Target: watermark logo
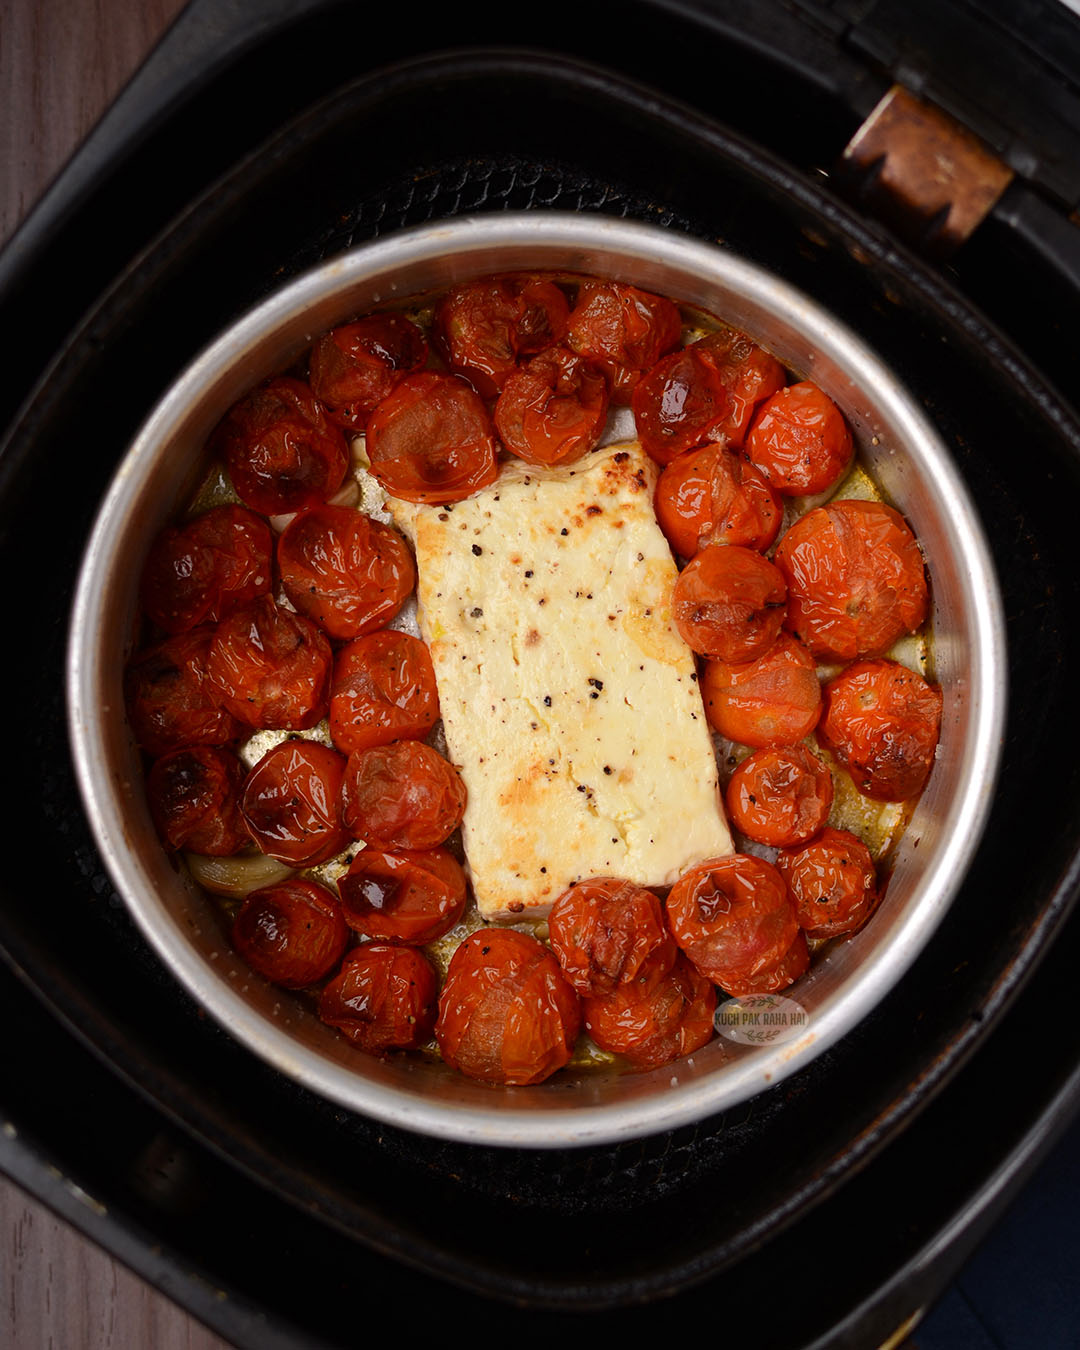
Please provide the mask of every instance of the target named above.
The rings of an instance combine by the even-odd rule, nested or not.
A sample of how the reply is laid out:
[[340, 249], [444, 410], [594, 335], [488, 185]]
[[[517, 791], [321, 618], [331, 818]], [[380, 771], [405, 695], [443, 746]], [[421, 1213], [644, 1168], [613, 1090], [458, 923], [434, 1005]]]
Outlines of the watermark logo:
[[807, 1029], [809, 1018], [805, 1009], [795, 1001], [776, 994], [762, 994], [730, 998], [720, 1005], [714, 1015], [714, 1024], [717, 1032], [732, 1041], [748, 1045], [765, 1045], [782, 1043], [797, 1037]]

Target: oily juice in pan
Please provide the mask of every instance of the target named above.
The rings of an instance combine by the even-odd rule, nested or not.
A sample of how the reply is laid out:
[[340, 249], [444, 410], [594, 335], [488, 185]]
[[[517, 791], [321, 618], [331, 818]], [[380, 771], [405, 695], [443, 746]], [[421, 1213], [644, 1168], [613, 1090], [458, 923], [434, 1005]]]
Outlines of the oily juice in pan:
[[220, 901], [235, 949], [265, 978], [306, 998], [363, 1053], [437, 1055], [469, 1077], [494, 1084], [542, 1082], [565, 1066], [604, 1061], [638, 1072], [666, 1064], [711, 1040], [718, 1000], [795, 988], [820, 948], [873, 922], [897, 840], [934, 763], [942, 696], [928, 677], [928, 584], [917, 540], [859, 463], [842, 410], [743, 333], [642, 290], [594, 277], [517, 273], [482, 278], [391, 311], [365, 314], [322, 335], [294, 368], [267, 381], [230, 408], [209, 440], [213, 467], [186, 517], [158, 535], [143, 570], [144, 644], [126, 672], [130, 723], [146, 755], [148, 804], [163, 842]]

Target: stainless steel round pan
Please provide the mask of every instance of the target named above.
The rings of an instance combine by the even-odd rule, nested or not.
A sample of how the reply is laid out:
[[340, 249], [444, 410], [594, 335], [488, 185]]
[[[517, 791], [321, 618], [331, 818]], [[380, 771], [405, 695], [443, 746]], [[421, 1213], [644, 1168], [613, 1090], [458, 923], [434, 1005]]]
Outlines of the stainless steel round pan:
[[[69, 647], [69, 720], [79, 783], [101, 855], [141, 929], [174, 975], [232, 1034], [292, 1079], [350, 1109], [408, 1129], [461, 1141], [540, 1148], [614, 1141], [664, 1130], [723, 1111], [802, 1068], [853, 1028], [891, 990], [932, 937], [974, 854], [991, 803], [1005, 712], [1004, 627], [995, 570], [972, 503], [935, 429], [910, 393], [861, 338], [777, 275], [722, 249], [674, 232], [609, 218], [533, 211], [450, 220], [389, 236], [308, 271], [243, 316], [185, 369], [152, 413], [122, 461], [93, 529], [78, 582]], [[361, 1058], [302, 1007], [253, 978], [231, 951], [213, 907], [161, 851], [143, 801], [139, 757], [125, 726], [120, 676], [135, 626], [138, 566], [156, 530], [179, 508], [199, 475], [199, 447], [222, 413], [245, 389], [297, 358], [316, 333], [370, 307], [493, 271], [538, 267], [615, 276], [704, 309], [751, 333], [795, 371], [813, 378], [842, 405], [854, 427], [861, 455], [891, 501], [908, 517], [925, 551], [932, 585], [935, 669], [945, 700], [941, 742], [933, 775], [906, 833], [885, 903], [864, 931], [829, 951], [795, 990], [810, 1017], [805, 1035], [772, 1048], [739, 1047], [719, 1038], [689, 1059], [646, 1075], [564, 1074], [539, 1088], [496, 1090], [461, 1079], [439, 1066]]]

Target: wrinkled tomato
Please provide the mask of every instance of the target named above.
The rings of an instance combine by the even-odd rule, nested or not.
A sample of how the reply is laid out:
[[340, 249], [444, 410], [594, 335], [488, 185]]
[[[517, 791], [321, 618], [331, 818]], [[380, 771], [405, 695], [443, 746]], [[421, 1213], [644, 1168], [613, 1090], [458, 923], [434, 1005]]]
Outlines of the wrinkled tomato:
[[239, 805], [244, 768], [234, 752], [220, 747], [194, 746], [174, 751], [155, 761], [147, 777], [147, 797], [152, 818], [159, 835], [174, 851], [183, 849], [210, 856], [231, 856], [251, 843]]
[[777, 965], [787, 955], [799, 932], [795, 909], [779, 871], [771, 864], [752, 855], [736, 854], [703, 862], [686, 872], [670, 891], [667, 901], [668, 924], [676, 941], [699, 972], [733, 996], [749, 991], [749, 985], [761, 972]]
[[575, 306], [570, 313], [566, 339], [567, 345], [607, 375], [613, 403], [628, 404], [635, 386], [644, 372], [650, 369], [662, 355], [677, 345], [681, 336], [681, 316], [671, 300], [622, 284], [586, 280], [580, 285]]
[[287, 596], [298, 611], [316, 622], [333, 639], [348, 639], [377, 630], [396, 615], [416, 584], [416, 571], [411, 552], [399, 534], [390, 526], [349, 507], [323, 505], [302, 512], [293, 519], [279, 537], [277, 547], [278, 567]]
[[427, 646], [414, 636], [390, 629], [355, 639], [338, 652], [333, 669], [329, 713], [331, 739], [347, 754], [400, 739], [424, 739], [439, 719], [439, 702], [434, 670]]
[[777, 496], [756, 469], [718, 443], [685, 452], [669, 463], [658, 480], [655, 499], [656, 517], [675, 553], [689, 559], [709, 544], [736, 545], [763, 552], [774, 542], [782, 522], [782, 508]]
[[325, 985], [317, 1012], [322, 1021], [336, 1028], [364, 1052], [378, 1056], [395, 1049], [417, 1049], [430, 1039], [435, 1023], [438, 987], [435, 971], [422, 954], [414, 948], [373, 942], [359, 945], [347, 953], [338, 974]]
[[826, 824], [833, 799], [833, 781], [828, 767], [803, 744], [759, 749], [741, 763], [731, 777], [726, 794], [729, 815], [733, 823], [746, 837], [770, 846], [787, 847], [808, 840]]
[[570, 985], [583, 997], [604, 997], [625, 986], [633, 986], [634, 998], [644, 995], [671, 969], [677, 949], [666, 927], [661, 903], [651, 891], [615, 878], [597, 878], [576, 883], [556, 900], [548, 920], [550, 944]]
[[139, 745], [152, 755], [161, 755], [171, 750], [192, 745], [222, 745], [239, 737], [242, 725], [218, 703], [206, 678], [205, 663], [214, 629], [202, 627], [172, 637], [137, 656], [128, 667], [125, 678], [126, 699], [132, 728]]
[[446, 849], [387, 852], [369, 845], [357, 854], [339, 885], [346, 920], [353, 929], [373, 939], [419, 945], [441, 938], [460, 921], [466, 905], [466, 880], [461, 866]]
[[461, 822], [466, 802], [466, 788], [457, 770], [435, 750], [421, 741], [404, 740], [355, 752], [349, 758], [342, 790], [342, 814], [346, 826], [354, 837], [387, 849], [426, 850], [440, 846]]
[[926, 618], [928, 598], [923, 559], [914, 536], [899, 513], [882, 503], [858, 500], [840, 500], [808, 512], [789, 529], [780, 542], [774, 559], [787, 581], [789, 601], [786, 625], [817, 657], [840, 661], [882, 654], [902, 635], [916, 631]]
[[216, 628], [207, 657], [207, 676], [223, 706], [246, 725], [258, 728], [300, 730], [312, 727], [325, 715], [332, 661], [331, 647], [322, 631], [308, 619], [278, 606], [269, 596], [236, 610]]
[[789, 986], [809, 968], [810, 957], [806, 934], [800, 930], [788, 951], [775, 964], [763, 968], [744, 980], [738, 992], [740, 995], [765, 994], [774, 993]]
[[811, 935], [822, 939], [854, 933], [871, 914], [878, 897], [876, 871], [869, 849], [850, 832], [826, 827], [814, 839], [800, 847], [783, 849], [778, 854], [776, 862], [796, 906], [800, 926]]
[[700, 681], [707, 718], [715, 731], [735, 742], [755, 748], [795, 744], [808, 735], [818, 723], [822, 707], [822, 695], [813, 658], [802, 643], [789, 634], [782, 632], [773, 646], [755, 661], [738, 663], [707, 661]]
[[566, 348], [557, 347], [541, 353], [507, 378], [494, 410], [494, 422], [503, 446], [528, 463], [544, 466], [574, 462], [596, 446], [605, 426], [610, 399], [605, 378], [581, 357]]
[[788, 496], [817, 494], [832, 488], [846, 472], [852, 461], [854, 450], [851, 432], [839, 408], [817, 385], [804, 381], [786, 387], [769, 397], [758, 410], [746, 439], [745, 454], [779, 492]]
[[622, 984], [606, 997], [586, 999], [583, 1006], [585, 1028], [601, 1049], [625, 1057], [635, 1071], [642, 1072], [659, 1067], [701, 1048], [712, 1038], [717, 997], [713, 984], [680, 952], [666, 973], [644, 991], [634, 984]]
[[847, 769], [859, 791], [873, 799], [891, 801], [904, 801], [920, 793], [932, 768], [939, 735], [943, 700], [940, 689], [924, 680], [920, 675], [893, 661], [882, 659], [854, 663], [824, 687], [824, 713], [817, 735]]
[[568, 307], [563, 291], [552, 281], [542, 276], [499, 276], [462, 284], [449, 291], [436, 307], [433, 332], [435, 343], [450, 369], [468, 379], [483, 398], [495, 398], [523, 356], [533, 355], [562, 341], [566, 331]]
[[751, 661], [764, 654], [776, 640], [784, 622], [787, 591], [779, 569], [756, 552], [739, 546], [713, 545], [699, 552], [678, 576], [673, 591], [672, 611], [675, 623], [685, 642], [697, 653], [729, 662]]
[[141, 600], [144, 612], [156, 626], [173, 635], [203, 624], [217, 622], [237, 606], [269, 593], [272, 581], [273, 539], [267, 522], [240, 505], [214, 507], [181, 527], [168, 527], [158, 534], [147, 558], [142, 577]]
[[655, 363], [634, 390], [633, 406], [639, 437], [648, 454], [665, 466], [683, 452], [713, 440], [740, 447], [757, 404], [784, 387], [785, 371], [778, 361], [744, 335], [724, 328], [697, 341]]
[[269, 981], [290, 989], [305, 988], [324, 978], [337, 966], [345, 950], [349, 934], [336, 897], [323, 886], [305, 879], [293, 878], [249, 893], [239, 911], [232, 927], [232, 944], [250, 966]]
[[342, 754], [322, 744], [299, 738], [286, 740], [271, 748], [252, 769], [244, 786], [241, 808], [253, 839], [263, 854], [294, 867], [311, 867], [328, 860], [343, 849], [351, 838], [340, 820], [340, 795], [346, 760]]
[[489, 928], [472, 933], [459, 945], [450, 963], [440, 998], [436, 1034], [444, 1061], [470, 1078], [492, 1083], [524, 1085], [543, 1081], [569, 1061], [581, 1026], [580, 1000], [561, 972], [555, 956], [536, 939], [510, 929]]
[[406, 377], [373, 413], [367, 428], [367, 451], [372, 472], [390, 495], [413, 502], [453, 503], [494, 482], [497, 475], [496, 442], [493, 422], [481, 398], [462, 378], [432, 372], [421, 372]]
[[290, 377], [280, 377], [252, 392], [228, 412], [211, 439], [212, 450], [224, 459], [236, 492], [249, 507], [268, 516], [293, 512], [321, 503], [338, 491], [345, 476], [349, 457], [344, 436], [306, 384]]
[[309, 377], [313, 393], [327, 407], [330, 418], [347, 432], [363, 431], [370, 415], [381, 400], [388, 396], [404, 376], [423, 367], [428, 356], [428, 343], [421, 329], [402, 314], [376, 313], [337, 328], [324, 335], [310, 350]]

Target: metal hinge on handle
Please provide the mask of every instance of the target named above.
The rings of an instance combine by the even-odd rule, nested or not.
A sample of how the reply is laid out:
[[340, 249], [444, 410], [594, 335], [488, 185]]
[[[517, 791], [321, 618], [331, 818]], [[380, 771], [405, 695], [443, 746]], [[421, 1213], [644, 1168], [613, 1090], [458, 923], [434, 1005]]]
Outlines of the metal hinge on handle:
[[1014, 177], [1013, 171], [971, 131], [939, 107], [895, 83], [867, 117], [844, 150], [838, 175], [843, 187], [880, 220], [927, 255], [940, 259], [950, 256], [990, 213]]

